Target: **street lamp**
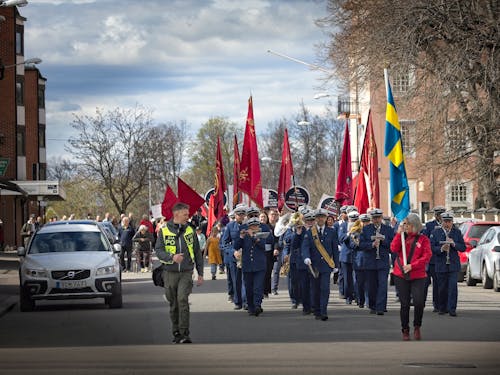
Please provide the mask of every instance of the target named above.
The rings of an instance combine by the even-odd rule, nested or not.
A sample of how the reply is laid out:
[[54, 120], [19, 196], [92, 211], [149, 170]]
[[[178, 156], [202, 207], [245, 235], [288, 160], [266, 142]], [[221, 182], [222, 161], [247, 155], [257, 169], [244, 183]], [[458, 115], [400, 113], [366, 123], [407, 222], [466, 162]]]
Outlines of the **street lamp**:
[[22, 62], [10, 65], [4, 65], [0, 59], [0, 79], [1, 81], [4, 77], [4, 72], [6, 68], [10, 68], [15, 67], [19, 65], [23, 65], [40, 64], [42, 61], [42, 59], [38, 58], [29, 58], [31, 59], [27, 59]]
[[25, 0], [0, 0], [0, 7], [10, 7], [17, 6], [22, 7], [27, 5], [29, 1]]

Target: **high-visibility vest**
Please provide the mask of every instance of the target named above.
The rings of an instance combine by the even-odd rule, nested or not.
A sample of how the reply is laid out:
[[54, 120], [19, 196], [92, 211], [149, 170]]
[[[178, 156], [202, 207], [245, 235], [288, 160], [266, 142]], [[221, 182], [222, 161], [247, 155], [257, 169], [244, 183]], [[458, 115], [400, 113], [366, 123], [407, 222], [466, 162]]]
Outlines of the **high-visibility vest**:
[[[176, 252], [176, 243], [177, 235], [169, 230], [170, 229], [166, 226], [162, 228], [162, 234], [164, 241], [165, 251], [173, 256]], [[190, 256], [194, 263], [194, 232], [191, 226], [189, 224], [184, 232], [183, 236], [188, 248]], [[173, 260], [169, 262], [162, 261], [162, 263], [173, 264]]]

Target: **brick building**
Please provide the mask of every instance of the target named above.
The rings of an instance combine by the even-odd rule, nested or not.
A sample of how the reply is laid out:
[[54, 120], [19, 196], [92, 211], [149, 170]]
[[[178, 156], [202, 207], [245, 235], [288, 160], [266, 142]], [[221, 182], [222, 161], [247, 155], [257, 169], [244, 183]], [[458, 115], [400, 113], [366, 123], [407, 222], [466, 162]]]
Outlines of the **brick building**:
[[17, 7], [0, 7], [0, 64], [3, 74], [0, 84], [0, 214], [3, 245], [16, 246], [21, 245], [20, 229], [30, 215], [43, 216], [46, 199], [64, 199], [65, 195], [57, 181], [46, 181], [46, 137], [45, 94], [46, 80], [36, 67], [25, 64], [24, 27], [26, 19], [20, 15]]

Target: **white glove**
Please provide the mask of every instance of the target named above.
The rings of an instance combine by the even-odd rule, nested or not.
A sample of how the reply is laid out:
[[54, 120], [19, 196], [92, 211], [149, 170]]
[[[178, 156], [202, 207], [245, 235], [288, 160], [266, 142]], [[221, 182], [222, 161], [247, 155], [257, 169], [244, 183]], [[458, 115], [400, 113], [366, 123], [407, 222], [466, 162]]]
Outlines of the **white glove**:
[[334, 274], [340, 271], [339, 270], [338, 268], [333, 268], [333, 271], [332, 271]]
[[305, 258], [304, 261], [305, 264], [307, 265], [311, 265], [311, 259], [309, 258]]

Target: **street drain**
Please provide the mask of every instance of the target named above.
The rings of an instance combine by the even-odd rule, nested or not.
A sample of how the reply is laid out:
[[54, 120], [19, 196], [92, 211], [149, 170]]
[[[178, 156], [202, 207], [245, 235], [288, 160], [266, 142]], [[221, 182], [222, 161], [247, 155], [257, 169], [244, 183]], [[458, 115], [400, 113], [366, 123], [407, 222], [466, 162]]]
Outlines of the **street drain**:
[[404, 362], [403, 367], [408, 367], [429, 368], [477, 368], [477, 366], [473, 364], [453, 363], [405, 363]]

